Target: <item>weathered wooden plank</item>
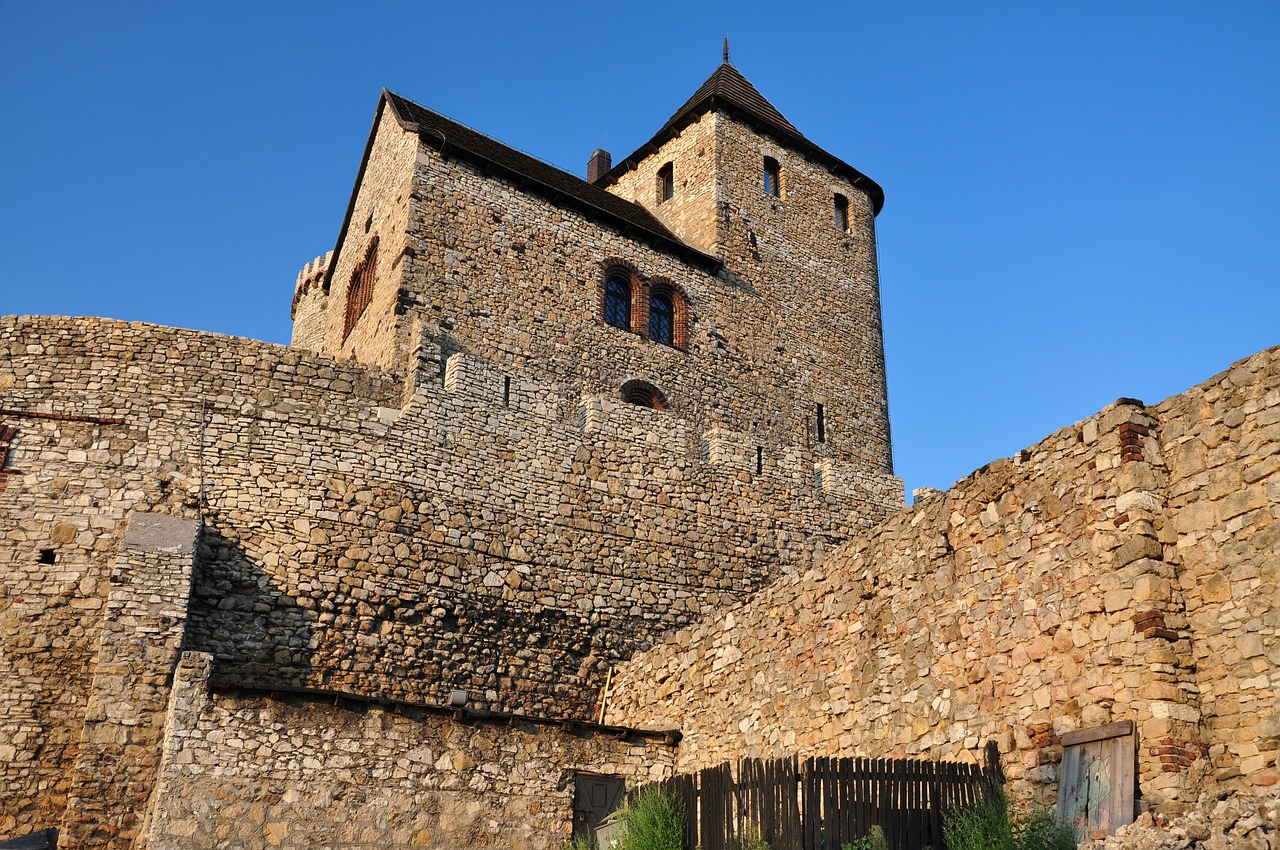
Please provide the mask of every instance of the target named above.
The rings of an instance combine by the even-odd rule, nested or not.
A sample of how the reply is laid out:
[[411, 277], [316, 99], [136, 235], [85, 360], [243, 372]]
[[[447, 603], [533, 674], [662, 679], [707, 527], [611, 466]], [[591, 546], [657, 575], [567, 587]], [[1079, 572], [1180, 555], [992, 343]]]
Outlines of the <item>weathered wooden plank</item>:
[[1065, 732], [1059, 736], [1063, 747], [1072, 746], [1134, 734], [1135, 728], [1134, 720], [1123, 720], [1095, 727]]

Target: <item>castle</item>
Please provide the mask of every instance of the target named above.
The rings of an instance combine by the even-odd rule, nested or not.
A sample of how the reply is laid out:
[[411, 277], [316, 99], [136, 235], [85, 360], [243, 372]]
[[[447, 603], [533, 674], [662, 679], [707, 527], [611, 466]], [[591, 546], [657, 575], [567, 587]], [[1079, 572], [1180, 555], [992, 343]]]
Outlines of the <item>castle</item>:
[[1073, 733], [1129, 723], [1145, 805], [1175, 812], [1204, 784], [1267, 789], [1277, 783], [1280, 606], [1274, 557], [1280, 490], [1280, 351], [1263, 352], [1203, 386], [1151, 408], [1126, 399], [906, 510], [892, 467], [874, 234], [884, 192], [871, 179], [805, 138], [726, 59], [649, 141], [617, 164], [597, 149], [580, 180], [391, 92], [382, 93], [335, 249], [304, 268], [295, 284], [291, 347], [111, 320], [15, 317], [0, 320], [0, 564], [0, 839], [57, 828], [59, 847], [559, 847], [582, 812], [574, 797], [744, 755], [844, 753], [957, 757], [995, 740], [1010, 778], [1048, 795]]

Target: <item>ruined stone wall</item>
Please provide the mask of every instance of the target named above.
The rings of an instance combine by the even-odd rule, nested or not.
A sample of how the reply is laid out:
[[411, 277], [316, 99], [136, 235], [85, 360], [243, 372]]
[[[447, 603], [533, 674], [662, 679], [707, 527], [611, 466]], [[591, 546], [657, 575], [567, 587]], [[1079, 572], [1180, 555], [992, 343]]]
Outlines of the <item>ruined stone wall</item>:
[[199, 526], [198, 521], [163, 515], [134, 513], [127, 520], [127, 532], [113, 568], [103, 624], [65, 814], [61, 820], [60, 848], [129, 848], [140, 830], [140, 816], [155, 783], [169, 695], [170, 676], [184, 633]]
[[1274, 349], [1238, 363], [1214, 379], [1163, 402], [1153, 411], [1162, 423], [1161, 433], [1169, 468], [1168, 509], [1174, 519], [1162, 539], [1173, 547], [1171, 554], [1178, 566], [1178, 591], [1183, 595], [1194, 643], [1195, 683], [1199, 690], [1205, 734], [1217, 780], [1229, 786], [1275, 788], [1280, 779], [1276, 761], [1280, 751], [1280, 448], [1280, 352]]
[[128, 515], [135, 510], [198, 518], [203, 451], [223, 440], [245, 439], [287, 421], [359, 420], [371, 405], [400, 398], [401, 386], [376, 372], [271, 346], [212, 335], [97, 319], [40, 319], [7, 317], [0, 322], [0, 427], [7, 435], [0, 493], [0, 794], [0, 834], [11, 835], [57, 826], [66, 809], [89, 708], [90, 694]]
[[559, 850], [570, 837], [575, 773], [620, 776], [629, 787], [669, 776], [674, 752], [661, 738], [619, 734], [588, 727], [565, 728], [522, 720], [496, 722], [406, 707], [344, 704], [308, 698], [209, 693], [209, 656], [187, 652], [178, 670], [167, 725], [168, 729], [147, 839], [149, 850], [216, 848], [333, 848], [344, 847]]
[[593, 717], [605, 668], [651, 643], [655, 636], [729, 603], [838, 544], [867, 522], [862, 505], [893, 502], [884, 476], [834, 475], [817, 488], [807, 446], [780, 447], [757, 474], [751, 438], [722, 427], [702, 434], [683, 416], [618, 403], [613, 394], [580, 396], [571, 403], [526, 373], [497, 368], [459, 350], [447, 355], [426, 334], [404, 379], [372, 367], [246, 340], [104, 319], [0, 319], [0, 425], [14, 427], [0, 501], [0, 560], [5, 576], [0, 603], [0, 745], [12, 748], [0, 769], [0, 825], [12, 834], [55, 825], [64, 810], [102, 629], [101, 615], [127, 515], [137, 510], [204, 520], [186, 637], [187, 647], [212, 653], [216, 686], [276, 684], [437, 703], [453, 688], [467, 689], [475, 707], [554, 716]]
[[1119, 720], [1137, 721], [1140, 786], [1148, 804], [1171, 811], [1187, 804], [1213, 775], [1240, 784], [1267, 786], [1275, 782], [1274, 702], [1276, 679], [1275, 521], [1280, 517], [1276, 453], [1280, 438], [1280, 349], [1245, 360], [1218, 378], [1150, 409], [1124, 400], [896, 515], [803, 573], [787, 576], [744, 605], [684, 630], [619, 669], [610, 695], [608, 722], [679, 727], [684, 733], [677, 768], [683, 770], [735, 757], [800, 753], [963, 757], [986, 740], [997, 740], [1007, 772], [1022, 787], [1052, 800], [1063, 732]]

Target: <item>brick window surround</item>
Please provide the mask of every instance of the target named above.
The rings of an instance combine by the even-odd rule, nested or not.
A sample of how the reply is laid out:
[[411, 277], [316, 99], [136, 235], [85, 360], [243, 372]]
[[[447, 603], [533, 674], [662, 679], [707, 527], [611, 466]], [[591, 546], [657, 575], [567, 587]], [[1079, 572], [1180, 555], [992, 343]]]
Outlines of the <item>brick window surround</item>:
[[[604, 260], [598, 284], [597, 318], [604, 323], [629, 330], [641, 337], [684, 351], [688, 351], [689, 337], [690, 307], [689, 300], [682, 287], [663, 276], [646, 277], [631, 261], [615, 257]], [[662, 336], [654, 338], [651, 314], [651, 305], [656, 297], [662, 304], [659, 310], [664, 310], [668, 302], [670, 307], [670, 323], [659, 320]], [[623, 311], [617, 302], [621, 284], [630, 285], [629, 325], [620, 324]]]
[[623, 384], [620, 389], [621, 398], [626, 403], [649, 408], [660, 411], [666, 410], [669, 404], [665, 394], [655, 386], [643, 380], [635, 379]]
[[345, 342], [355, 325], [372, 301], [376, 275], [378, 238], [376, 234], [371, 240], [362, 261], [356, 265], [352, 272], [348, 285], [343, 334], [342, 338]]

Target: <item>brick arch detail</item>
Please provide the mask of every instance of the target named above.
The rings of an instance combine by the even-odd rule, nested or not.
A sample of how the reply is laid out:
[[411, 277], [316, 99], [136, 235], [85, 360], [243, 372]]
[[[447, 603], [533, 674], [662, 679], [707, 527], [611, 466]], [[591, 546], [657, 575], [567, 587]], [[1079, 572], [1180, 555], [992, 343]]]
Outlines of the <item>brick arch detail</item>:
[[598, 320], [604, 322], [607, 285], [611, 276], [618, 272], [623, 272], [630, 278], [631, 292], [631, 331], [647, 340], [649, 337], [649, 311], [650, 295], [654, 288], [664, 288], [671, 294], [673, 309], [673, 347], [682, 351], [688, 351], [689, 335], [690, 300], [684, 288], [669, 278], [661, 275], [647, 276], [630, 260], [614, 256], [600, 261], [601, 270], [597, 282], [597, 303], [595, 313]]
[[[655, 276], [645, 281], [646, 296], [651, 296], [654, 290], [664, 290], [670, 294], [673, 308], [673, 347], [683, 351], [688, 350], [689, 334], [689, 320], [690, 306], [687, 294], [679, 284], [664, 276]], [[645, 297], [645, 323], [646, 335], [648, 327], [648, 308], [650, 297]]]
[[636, 317], [639, 298], [640, 282], [644, 278], [635, 264], [621, 257], [609, 257], [601, 262], [601, 271], [598, 278], [596, 316], [601, 322], [605, 322], [605, 309], [606, 293], [608, 281], [613, 274], [620, 271], [625, 272], [629, 278], [631, 293], [631, 330], [635, 333], [637, 328]]
[[372, 302], [376, 280], [379, 237], [375, 234], [369, 242], [362, 260], [352, 270], [347, 289], [342, 340], [344, 344], [357, 323]]
[[670, 401], [665, 393], [651, 382], [638, 378], [625, 381], [619, 389], [619, 397], [626, 403], [635, 404], [660, 411], [668, 410], [670, 406]]

